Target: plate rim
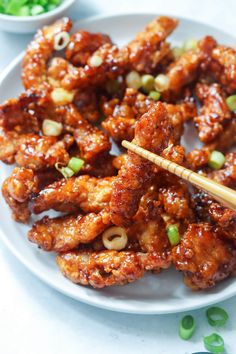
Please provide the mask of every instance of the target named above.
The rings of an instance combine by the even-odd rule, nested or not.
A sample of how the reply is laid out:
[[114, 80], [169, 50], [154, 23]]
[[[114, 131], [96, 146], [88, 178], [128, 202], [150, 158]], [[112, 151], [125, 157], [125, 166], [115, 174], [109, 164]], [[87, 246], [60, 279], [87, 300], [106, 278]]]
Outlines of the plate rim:
[[[23, 256], [13, 245], [8, 238], [6, 234], [2, 229], [0, 224], [0, 238], [6, 246], [19, 261], [34, 275], [53, 289], [77, 301], [99, 308], [115, 312], [139, 315], [165, 315], [199, 309], [230, 298], [236, 295], [236, 289], [231, 289], [229, 293], [223, 294], [217, 294], [217, 299], [207, 299], [202, 305], [201, 303], [193, 305], [189, 304], [183, 309], [174, 308], [167, 310], [156, 309], [128, 308], [121, 308], [117, 306], [108, 305], [97, 298], [90, 297], [88, 298], [80, 294], [76, 296], [68, 289], [54, 282], [43, 273], [37, 270], [36, 266], [32, 266], [32, 262]], [[90, 16], [74, 22], [75, 25], [79, 26], [99, 20], [103, 20], [120, 17], [141, 16], [139, 17], [148, 16], [152, 16], [153, 18], [157, 16], [172, 16], [182, 21], [182, 20], [201, 25], [208, 26], [214, 30], [219, 31], [224, 35], [236, 39], [236, 37], [226, 31], [220, 29], [219, 27], [210, 25], [204, 22], [198, 21], [187, 17], [177, 16], [172, 14], [168, 15], [157, 14], [148, 12], [142, 13], [137, 12], [125, 13], [121, 12], [117, 14], [111, 14]], [[3, 82], [11, 72], [21, 61], [25, 51], [22, 51], [5, 67], [0, 75], [0, 87]]]

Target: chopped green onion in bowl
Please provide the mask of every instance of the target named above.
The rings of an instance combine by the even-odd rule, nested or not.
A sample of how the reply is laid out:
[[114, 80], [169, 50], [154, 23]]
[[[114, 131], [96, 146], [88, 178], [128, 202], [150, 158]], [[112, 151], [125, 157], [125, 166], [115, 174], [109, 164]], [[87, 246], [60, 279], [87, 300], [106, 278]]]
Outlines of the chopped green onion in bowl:
[[161, 96], [160, 92], [156, 91], [151, 91], [148, 96], [148, 98], [149, 96], [152, 100], [157, 101], [159, 100]]
[[219, 170], [223, 166], [225, 162], [225, 158], [224, 154], [219, 151], [215, 150], [210, 154], [210, 156], [208, 162], [209, 167], [213, 168], [211, 169]]
[[179, 334], [180, 338], [186, 340], [190, 339], [193, 335], [195, 331], [196, 327], [196, 324], [194, 319], [193, 316], [189, 315], [186, 315], [181, 319], [179, 327]]
[[206, 314], [208, 322], [211, 326], [215, 327], [219, 327], [224, 325], [227, 321], [229, 317], [226, 311], [223, 309], [219, 307], [212, 307], [208, 309], [207, 308]]
[[63, 0], [0, 0], [0, 13], [7, 15], [18, 16], [36, 16], [50, 11], [54, 9], [60, 5], [62, 1]]

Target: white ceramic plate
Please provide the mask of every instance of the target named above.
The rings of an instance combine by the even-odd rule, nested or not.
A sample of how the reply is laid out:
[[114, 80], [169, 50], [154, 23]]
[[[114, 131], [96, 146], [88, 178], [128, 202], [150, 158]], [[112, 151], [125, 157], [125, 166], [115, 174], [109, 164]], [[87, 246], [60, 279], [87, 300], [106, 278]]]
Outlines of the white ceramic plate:
[[[134, 283], [121, 287], [113, 287], [101, 290], [95, 290], [91, 288], [75, 285], [61, 275], [54, 261], [55, 255], [41, 251], [27, 240], [26, 233], [30, 227], [12, 222], [9, 209], [1, 197], [0, 202], [1, 217], [0, 226], [0, 234], [3, 240], [19, 260], [31, 271], [42, 280], [59, 291], [73, 298], [95, 306], [115, 311], [142, 314], [163, 314], [179, 312], [202, 307], [228, 298], [236, 294], [236, 280], [230, 279], [223, 282], [211, 290], [203, 292], [193, 292], [183, 285], [181, 274], [172, 269], [167, 271], [163, 271], [160, 275], [147, 274], [144, 278]], [[139, 14], [135, 15], [123, 15], [104, 17], [94, 17], [77, 23], [74, 28], [84, 28], [91, 31], [104, 32], [109, 34], [116, 43], [123, 44], [129, 40], [150, 21], [154, 18], [153, 14]], [[171, 38], [174, 44], [178, 44], [189, 38], [200, 38], [207, 34], [212, 35], [220, 42], [232, 45], [236, 43], [235, 38], [212, 27], [196, 22], [180, 18], [180, 25]], [[20, 79], [22, 54], [10, 64], [1, 77], [0, 82], [0, 95], [1, 101], [18, 95], [23, 90]], [[1, 164], [0, 183], [10, 174], [11, 167]], [[193, 148], [193, 136], [189, 130], [185, 142]]]

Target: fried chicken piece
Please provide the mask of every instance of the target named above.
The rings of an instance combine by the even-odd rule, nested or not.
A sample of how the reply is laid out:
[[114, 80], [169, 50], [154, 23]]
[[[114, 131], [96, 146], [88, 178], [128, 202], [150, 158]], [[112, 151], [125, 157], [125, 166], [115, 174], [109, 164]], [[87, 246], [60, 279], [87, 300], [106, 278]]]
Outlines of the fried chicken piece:
[[216, 170], [212, 172], [208, 173], [208, 177], [214, 180], [219, 183], [229, 187], [234, 188], [236, 187], [236, 152], [228, 153], [225, 157], [225, 161], [224, 166], [220, 170]]
[[183, 272], [184, 276], [184, 281], [187, 286], [195, 290], [200, 289], [206, 289], [213, 286], [218, 282], [230, 276], [235, 271], [236, 263], [236, 252], [230, 244], [221, 240], [221, 231], [216, 229], [207, 223], [201, 224], [190, 224], [179, 245], [174, 248], [172, 252], [173, 262], [177, 269]]
[[4, 198], [6, 202], [12, 210], [12, 217], [15, 221], [25, 223], [27, 222], [30, 216], [30, 211], [28, 207], [29, 200], [32, 196], [32, 195], [38, 191], [38, 181], [32, 170], [29, 169], [16, 167], [13, 171], [11, 175], [5, 180], [2, 186], [2, 193]]
[[[132, 140], [134, 136], [134, 130], [136, 119], [140, 118], [151, 106], [154, 102], [145, 95], [136, 90], [131, 88], [126, 88], [125, 94], [121, 103], [115, 105], [113, 111], [110, 116], [108, 116], [106, 120], [102, 122], [102, 126], [115, 141], [120, 142], [125, 139], [126, 140]], [[109, 111], [105, 105], [105, 112]], [[112, 101], [111, 107], [113, 105]]]
[[73, 103], [62, 107], [60, 107], [60, 114], [64, 120], [65, 129], [72, 132], [79, 149], [81, 158], [88, 162], [94, 161], [103, 154], [108, 152], [110, 150], [111, 146], [108, 135], [96, 127], [92, 126], [79, 112]]
[[28, 134], [25, 138], [17, 147], [17, 151], [15, 156], [15, 160], [18, 165], [23, 167], [30, 168], [34, 170], [38, 170], [55, 166], [55, 163], [59, 162], [65, 164], [67, 164], [69, 160], [69, 155], [67, 151], [72, 144], [74, 140], [70, 135], [65, 135], [62, 139], [58, 141], [56, 137], [48, 136], [41, 136], [32, 134]]
[[233, 242], [236, 247], [236, 214], [234, 211], [227, 208], [213, 201], [209, 207], [209, 214], [212, 220], [220, 227], [222, 232], [222, 236], [225, 237]]
[[211, 151], [206, 147], [201, 148], [203, 149], [195, 149], [190, 152], [186, 155], [186, 158], [191, 169], [196, 171], [197, 170], [202, 167], [207, 165], [208, 161], [209, 161], [210, 153]]
[[121, 52], [118, 47], [114, 45], [108, 43], [101, 46], [88, 60], [87, 64], [83, 67], [76, 67], [69, 63], [70, 62], [65, 61], [65, 67], [67, 62], [67, 67], [68, 68], [64, 67], [64, 76], [61, 81], [61, 86], [65, 89], [69, 91], [76, 89], [81, 89], [101, 86], [109, 80], [113, 80], [124, 73], [127, 69], [128, 61], [128, 52], [124, 48]]
[[57, 256], [57, 263], [62, 273], [73, 282], [85, 285], [90, 285], [95, 288], [102, 288], [106, 286], [119, 285], [123, 285], [135, 281], [143, 276], [144, 272], [141, 262], [138, 256], [135, 252], [125, 251], [120, 252], [109, 250], [99, 252], [83, 251], [77, 251], [65, 253]]
[[164, 269], [169, 267], [170, 260], [156, 253], [145, 253], [130, 251], [125, 251], [105, 250], [99, 251], [84, 250], [80, 251], [68, 252], [57, 256], [57, 263], [62, 273], [74, 283], [85, 285], [90, 285], [95, 288], [102, 288], [107, 286], [122, 285], [132, 282], [140, 278], [144, 275], [144, 270], [151, 270], [156, 268], [160, 268]]
[[153, 185], [146, 194], [141, 198], [138, 211], [133, 218], [133, 222], [131, 226], [127, 229], [128, 238], [137, 240], [141, 251], [147, 253], [151, 253], [155, 252], [160, 255], [168, 257], [168, 255], [170, 252], [170, 245], [165, 229], [165, 225], [163, 220], [160, 215], [161, 215], [161, 209], [158, 200], [158, 190]]
[[100, 118], [98, 99], [97, 95], [95, 91], [90, 89], [91, 90], [87, 89], [88, 90], [78, 91], [76, 93], [74, 99], [75, 104], [79, 111], [86, 120], [93, 123], [97, 122]]
[[163, 206], [166, 213], [176, 219], [180, 219], [187, 220], [189, 223], [193, 218], [193, 212], [190, 203], [190, 196], [187, 185], [184, 181], [176, 180], [176, 184], [163, 187], [160, 188], [159, 193], [159, 200]]
[[33, 40], [29, 45], [24, 56], [22, 66], [22, 79], [25, 89], [30, 89], [33, 87], [37, 87], [44, 86], [47, 79], [47, 64], [52, 55], [54, 48], [54, 43], [56, 35], [64, 31], [69, 32], [72, 26], [72, 22], [67, 18], [62, 18], [53, 23], [52, 25], [44, 27], [38, 31]]
[[112, 184], [114, 177], [109, 177], [100, 179], [86, 175], [74, 177], [67, 179], [63, 179], [52, 184], [43, 189], [33, 201], [32, 209], [34, 213], [38, 214], [46, 210], [52, 209], [64, 212], [75, 212], [79, 209], [83, 210], [86, 213], [92, 212], [96, 213], [107, 207], [110, 201], [111, 196]]
[[[132, 222], [132, 218], [137, 211], [140, 199], [146, 192], [151, 182], [153, 176], [152, 171], [152, 164], [148, 161], [129, 151], [127, 160], [120, 170], [118, 175], [114, 181], [110, 205], [112, 222], [116, 225], [123, 226], [128, 226]], [[165, 106], [160, 102], [155, 105], [153, 105], [149, 111], [143, 115], [137, 123], [135, 129], [135, 137], [133, 141], [136, 144], [152, 152], [159, 154], [167, 147], [172, 135], [172, 131], [170, 121]]]
[[220, 70], [215, 70], [215, 63], [212, 63], [213, 75], [216, 76], [217, 81], [221, 83], [229, 94], [232, 94], [236, 89], [236, 50], [230, 47], [228, 47], [221, 45], [219, 45], [213, 50], [212, 55], [213, 61], [215, 61], [220, 66]]
[[97, 161], [90, 163], [89, 162], [85, 163], [80, 171], [81, 174], [88, 174], [95, 177], [100, 178], [114, 176], [117, 174], [117, 169], [114, 165], [113, 162], [116, 157], [113, 156], [108, 154], [104, 154], [106, 155], [100, 157]]
[[214, 84], [208, 85], [199, 83], [196, 87], [196, 94], [199, 99], [203, 104], [200, 111], [200, 115], [194, 118], [194, 121], [199, 131], [199, 139], [205, 143], [208, 143], [212, 141], [221, 133], [226, 122], [232, 118], [231, 113], [226, 103], [224, 94], [219, 84]]
[[164, 41], [168, 35], [170, 35], [176, 27], [178, 23], [178, 20], [168, 17], [161, 16], [157, 18], [147, 25], [144, 30], [136, 35], [135, 39], [130, 42], [127, 46], [129, 53], [129, 59], [131, 68], [140, 72], [149, 73], [153, 73], [157, 66], [164, 57], [169, 54], [170, 50], [169, 44]]
[[16, 99], [10, 99], [3, 103], [0, 107], [0, 126], [9, 131], [14, 131], [18, 133], [35, 133], [39, 132], [40, 127], [39, 126], [39, 122], [30, 108], [31, 104], [32, 104], [39, 100], [37, 93], [32, 91], [27, 91], [22, 94]]
[[78, 247], [81, 243], [84, 244], [89, 243], [102, 233], [110, 224], [108, 212], [104, 211], [97, 214], [93, 213], [90, 213], [84, 216], [82, 215], [72, 215], [54, 218], [50, 218], [46, 216], [41, 220], [36, 222], [28, 233], [28, 240], [37, 244], [41, 248], [46, 251], [64, 252], [72, 250]]
[[99, 33], [92, 33], [82, 30], [80, 30], [72, 35], [69, 43], [66, 48], [65, 53], [66, 59], [70, 61], [73, 65], [78, 66], [85, 66], [90, 56], [103, 45], [107, 43], [112, 44], [110, 37], [107, 35]]
[[4, 129], [0, 127], [0, 160], [7, 164], [13, 164], [15, 161], [15, 157], [17, 150], [17, 145], [19, 144], [19, 140], [24, 138], [24, 137], [13, 131], [8, 132]]
[[216, 42], [211, 36], [207, 36], [198, 42], [197, 50], [192, 50], [185, 52], [168, 67], [166, 75], [169, 79], [169, 86], [168, 90], [163, 93], [163, 97], [170, 99], [177, 96], [178, 97], [184, 87], [185, 86], [195, 81], [200, 71], [202, 65], [206, 66], [206, 63], [211, 59], [212, 49], [216, 46]]
[[[147, 96], [134, 89], [128, 88], [125, 93], [124, 97], [120, 104], [117, 104], [117, 100], [114, 108], [113, 105], [113, 101], [109, 107], [113, 107], [113, 111], [106, 119], [102, 124], [103, 127], [115, 141], [120, 142], [125, 139], [126, 140], [132, 140], [134, 136], [134, 131], [136, 122], [143, 114], [147, 112], [150, 107], [156, 103]], [[166, 106], [167, 110], [172, 122], [176, 136], [176, 143], [180, 138], [183, 132], [183, 126], [184, 122], [192, 118], [196, 115], [196, 108], [194, 102], [185, 102], [175, 105], [167, 104]], [[105, 113], [110, 112], [105, 105]]]

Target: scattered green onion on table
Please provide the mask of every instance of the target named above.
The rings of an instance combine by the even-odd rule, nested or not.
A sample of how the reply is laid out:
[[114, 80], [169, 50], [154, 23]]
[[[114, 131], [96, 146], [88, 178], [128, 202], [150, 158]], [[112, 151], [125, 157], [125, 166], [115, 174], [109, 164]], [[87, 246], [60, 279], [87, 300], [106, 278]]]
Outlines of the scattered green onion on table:
[[8, 15], [19, 16], [34, 16], [42, 14], [52, 10], [59, 6], [61, 4], [62, 0], [0, 0], [0, 13]]

